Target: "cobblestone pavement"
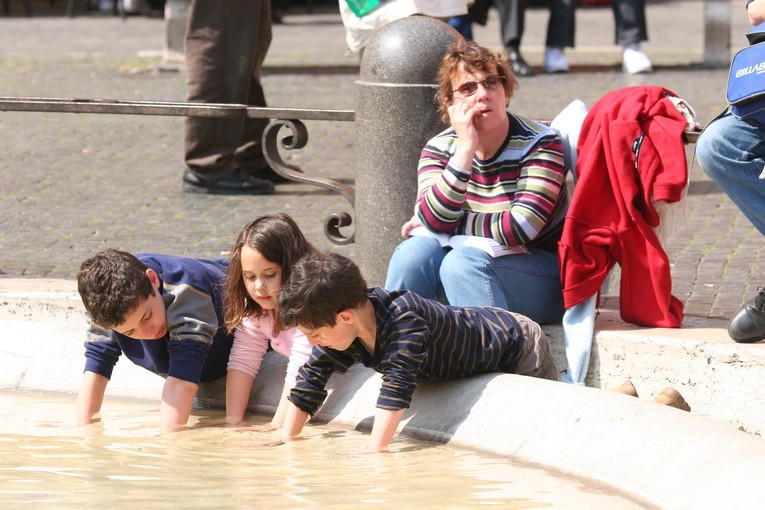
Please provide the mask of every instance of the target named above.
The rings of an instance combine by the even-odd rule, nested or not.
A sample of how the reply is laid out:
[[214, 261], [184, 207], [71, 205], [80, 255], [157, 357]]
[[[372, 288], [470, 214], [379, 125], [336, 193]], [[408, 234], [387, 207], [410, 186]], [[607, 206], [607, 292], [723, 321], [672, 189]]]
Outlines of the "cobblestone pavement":
[[[277, 186], [277, 194], [261, 197], [183, 195], [180, 187], [183, 119], [179, 117], [18, 112], [0, 112], [2, 136], [0, 195], [0, 276], [74, 278], [79, 263], [94, 251], [107, 247], [211, 257], [229, 249], [239, 228], [255, 215], [279, 210], [292, 214], [317, 246], [354, 256], [354, 246], [332, 245], [323, 235], [323, 220], [332, 213], [353, 210], [343, 197], [308, 185], [288, 184]], [[63, 3], [52, 12], [47, 2], [33, 2], [33, 17], [19, 16], [21, 2], [12, 2], [12, 16], [0, 16], [0, 96], [115, 99], [157, 101], [183, 101], [185, 92], [183, 69], [167, 70], [160, 62], [165, 22], [158, 18], [131, 16], [124, 21], [112, 16], [84, 13], [68, 20]], [[566, 75], [541, 75], [523, 79], [510, 108], [522, 115], [549, 119], [577, 97], [590, 105], [611, 89], [640, 84], [663, 85], [684, 97], [695, 108], [700, 123], [705, 124], [723, 107], [727, 70], [702, 67], [702, 0], [648, 1], [650, 43], [645, 46], [657, 67], [652, 75], [628, 76], [619, 71], [619, 51], [612, 45], [613, 21], [609, 8], [582, 8], [578, 14], [577, 48], [569, 53], [574, 71]], [[762, 238], [694, 163], [684, 219], [664, 246], [673, 265], [674, 294], [685, 302], [688, 315], [727, 317], [762, 284]], [[270, 107], [354, 110], [358, 59], [345, 54], [343, 27], [334, 9], [321, 8], [310, 14], [295, 6], [274, 29], [274, 37], [262, 79]], [[312, 174], [354, 182], [354, 126], [352, 122], [308, 121], [309, 145], [284, 157]], [[523, 51], [531, 63], [540, 66], [548, 13], [533, 8], [528, 14]], [[475, 40], [498, 48], [500, 35], [494, 11], [486, 27], [475, 26]], [[733, 1], [733, 50], [745, 44], [746, 22], [742, 6]]]

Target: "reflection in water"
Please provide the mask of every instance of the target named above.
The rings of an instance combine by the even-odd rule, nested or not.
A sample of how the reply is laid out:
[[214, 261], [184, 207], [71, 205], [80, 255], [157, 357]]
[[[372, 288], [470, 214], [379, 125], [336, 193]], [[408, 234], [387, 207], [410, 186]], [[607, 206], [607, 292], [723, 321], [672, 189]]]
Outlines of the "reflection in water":
[[[206, 415], [194, 416], [191, 428], [164, 436], [157, 435], [158, 404], [152, 402], [109, 399], [102, 408], [103, 421], [78, 429], [74, 424], [74, 396], [43, 394], [0, 393], [0, 447], [3, 453], [0, 462], [0, 499], [6, 507], [24, 504], [30, 507], [72, 508], [93, 507], [158, 509], [163, 508], [355, 508], [384, 506], [434, 508], [463, 508], [486, 504], [510, 509], [555, 508], [628, 509], [641, 507], [614, 494], [583, 486], [579, 481], [554, 476], [545, 471], [510, 463], [506, 458], [443, 445], [433, 445], [398, 436], [390, 445], [390, 454], [362, 454], [366, 438], [363, 433], [320, 426], [307, 426], [305, 439], [277, 447], [256, 446], [279, 436], [275, 433], [256, 433], [244, 427], [226, 427], [220, 411], [205, 411]], [[266, 417], [254, 417], [244, 424], [252, 426], [267, 421]]]

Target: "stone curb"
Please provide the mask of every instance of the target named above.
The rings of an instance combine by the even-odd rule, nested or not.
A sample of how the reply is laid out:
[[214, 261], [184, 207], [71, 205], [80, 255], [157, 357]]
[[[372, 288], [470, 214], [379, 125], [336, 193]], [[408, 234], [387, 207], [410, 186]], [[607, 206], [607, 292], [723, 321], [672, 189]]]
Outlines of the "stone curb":
[[[456, 444], [487, 451], [602, 484], [639, 503], [655, 508], [757, 508], [765, 505], [761, 481], [765, 471], [765, 442], [728, 424], [716, 423], [697, 412], [687, 413], [651, 402], [646, 398], [632, 398], [614, 392], [562, 384], [508, 374], [490, 374], [457, 381], [421, 382], [400, 431], [415, 438]], [[0, 345], [5, 361], [0, 387], [8, 389], [76, 393], [81, 375], [84, 320], [76, 307], [72, 308], [72, 282], [57, 291], [42, 291], [46, 281], [31, 281], [34, 291], [8, 290], [9, 285], [21, 282], [4, 280], [1, 288]], [[380, 375], [357, 365], [346, 374], [332, 378], [329, 397], [314, 420], [362, 429], [371, 427]], [[162, 379], [129, 363], [121, 363], [108, 387], [108, 396], [157, 399], [161, 392]], [[279, 395], [287, 359], [269, 353], [252, 390], [251, 409], [262, 412], [273, 412]], [[211, 406], [223, 407], [226, 392], [219, 382], [200, 388], [200, 398]], [[596, 337], [601, 369], [620, 338], [608, 339], [601, 330]], [[709, 356], [715, 345], [728, 355], [744, 357], [737, 345], [709, 344], [709, 349], [689, 349], [690, 339], [679, 342], [688, 350]], [[637, 332], [621, 328], [623, 352]], [[710, 376], [719, 370], [712, 362], [706, 372], [718, 389], [723, 382]], [[657, 336], [655, 344], [669, 350], [669, 340]], [[646, 349], [653, 344], [645, 334], [638, 347]], [[657, 358], [648, 352], [644, 363], [653, 362], [658, 372]], [[726, 407], [715, 401], [714, 406], [736, 408], [741, 402], [728, 401]], [[685, 394], [693, 407], [699, 404]], [[748, 387], [738, 379], [738, 388]]]
[[[729, 339], [725, 330], [727, 322], [722, 320], [687, 316], [681, 329], [644, 328], [625, 323], [619, 319], [617, 310], [607, 309], [599, 312], [586, 385], [595, 388], [616, 388], [629, 378], [643, 399], [651, 400], [668, 386], [677, 389], [691, 406], [693, 413], [759, 437], [765, 435], [765, 426], [761, 419], [765, 401], [765, 346], [758, 344], [738, 344]], [[71, 335], [74, 329], [80, 342], [85, 327], [84, 310], [77, 294], [75, 282], [64, 280], [26, 279], [0, 279], [0, 321], [11, 323], [34, 322], [39, 330], [45, 324], [52, 328], [61, 327]], [[547, 325], [542, 327], [548, 336], [559, 371], [564, 371], [566, 364], [563, 329], [560, 325]], [[64, 374], [26, 385], [40, 384], [46, 389], [56, 388], [54, 381], [70, 380]], [[75, 367], [81, 367], [81, 345], [75, 344], [72, 362]]]

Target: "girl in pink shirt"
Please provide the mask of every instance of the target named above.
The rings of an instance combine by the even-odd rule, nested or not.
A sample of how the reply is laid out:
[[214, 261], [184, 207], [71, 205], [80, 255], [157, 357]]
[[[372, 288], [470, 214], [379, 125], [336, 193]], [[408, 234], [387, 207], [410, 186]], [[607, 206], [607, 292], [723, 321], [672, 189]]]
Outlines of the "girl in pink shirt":
[[286, 397], [294, 384], [298, 369], [306, 362], [311, 352], [311, 347], [304, 334], [296, 328], [284, 329], [279, 319], [277, 298], [283, 282], [288, 278], [294, 263], [304, 255], [314, 250], [290, 215], [280, 214], [260, 216], [246, 225], [240, 233], [234, 246], [226, 281], [226, 298], [225, 323], [228, 330], [234, 332], [234, 341], [229, 358], [226, 385], [226, 420], [228, 424], [239, 424], [244, 417], [249, 400], [251, 388], [269, 344], [273, 350], [289, 358], [283, 391], [275, 414], [270, 423], [256, 428], [262, 432], [281, 428], [287, 403]]

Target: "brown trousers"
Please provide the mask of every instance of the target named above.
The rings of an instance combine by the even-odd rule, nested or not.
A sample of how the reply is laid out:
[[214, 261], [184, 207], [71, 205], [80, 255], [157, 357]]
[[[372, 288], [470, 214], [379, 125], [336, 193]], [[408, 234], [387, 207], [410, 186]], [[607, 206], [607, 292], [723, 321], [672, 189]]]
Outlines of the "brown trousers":
[[514, 313], [512, 314], [519, 323], [524, 340], [523, 346], [519, 355], [518, 363], [516, 369], [516, 373], [522, 375], [558, 381], [558, 373], [546, 335], [538, 324], [523, 315]]
[[[193, 102], [242, 104], [265, 107], [266, 103], [260, 80], [261, 68], [271, 41], [270, 0], [192, 0], [185, 40], [187, 100]], [[214, 181], [237, 169], [249, 176], [267, 166], [262, 154], [261, 139], [268, 119], [226, 119], [214, 117], [187, 117], [185, 124], [185, 165], [199, 177], [208, 181]]]

